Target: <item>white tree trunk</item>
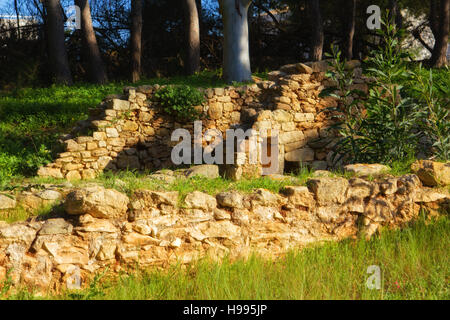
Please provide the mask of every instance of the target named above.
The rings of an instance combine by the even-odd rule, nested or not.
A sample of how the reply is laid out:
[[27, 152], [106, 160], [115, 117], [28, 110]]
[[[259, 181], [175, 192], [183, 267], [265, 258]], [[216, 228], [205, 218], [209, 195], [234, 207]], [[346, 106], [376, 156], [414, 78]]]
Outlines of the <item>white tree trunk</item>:
[[250, 64], [249, 43], [248, 20], [248, 10], [252, 0], [219, 0], [221, 15], [222, 13], [224, 27], [223, 62], [223, 74], [225, 81], [229, 82], [238, 81], [236, 82], [251, 81], [252, 77]]

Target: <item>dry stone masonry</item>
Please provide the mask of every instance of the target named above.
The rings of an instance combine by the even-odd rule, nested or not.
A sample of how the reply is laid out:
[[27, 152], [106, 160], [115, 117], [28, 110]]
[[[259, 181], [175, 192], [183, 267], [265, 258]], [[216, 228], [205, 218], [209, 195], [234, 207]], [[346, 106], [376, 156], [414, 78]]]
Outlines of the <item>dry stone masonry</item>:
[[58, 215], [44, 218], [34, 217], [26, 221], [9, 224], [0, 220], [0, 284], [9, 276], [14, 285], [22, 285], [42, 291], [63, 289], [77, 275], [83, 287], [97, 273], [108, 267], [111, 274], [126, 271], [130, 268], [154, 266], [165, 267], [177, 262], [184, 264], [205, 256], [219, 258], [228, 255], [233, 259], [244, 258], [255, 252], [267, 257], [277, 257], [291, 248], [303, 247], [313, 242], [335, 240], [362, 235], [369, 237], [382, 227], [401, 226], [419, 215], [420, 209], [425, 209], [431, 216], [450, 211], [450, 199], [448, 190], [424, 187], [418, 176], [411, 174], [400, 177], [386, 176], [370, 181], [357, 177], [349, 179], [318, 174], [303, 186], [294, 185], [285, 187], [277, 194], [264, 189], [257, 189], [248, 194], [230, 191], [212, 195], [197, 191], [188, 194], [183, 200], [176, 191], [138, 190], [129, 195], [91, 183], [78, 189], [65, 185], [47, 185], [42, 188], [31, 187], [15, 195], [0, 195], [0, 213], [19, 205], [36, 205], [37, 201], [48, 203], [62, 203]]
[[[287, 65], [276, 71], [269, 73], [269, 81], [261, 81], [248, 86], [208, 89], [204, 90], [206, 103], [196, 108], [206, 116], [203, 120], [203, 133], [209, 129], [217, 129], [225, 136], [226, 130], [232, 128], [254, 129], [259, 132], [264, 129], [278, 130], [279, 173], [283, 172], [285, 163], [297, 164], [302, 163], [309, 165], [316, 169], [326, 169], [332, 165], [331, 148], [335, 142], [333, 133], [329, 128], [332, 123], [330, 112], [325, 112], [326, 108], [338, 106], [338, 102], [333, 98], [319, 98], [319, 93], [325, 88], [333, 85], [332, 81], [326, 79], [325, 74], [329, 64], [325, 61], [311, 63]], [[97, 108], [91, 110], [89, 119], [82, 122], [65, 140], [65, 152], [61, 153], [56, 161], [39, 170], [38, 175], [69, 179], [92, 179], [105, 169], [114, 170], [127, 169], [158, 169], [172, 166], [170, 155], [175, 142], [171, 142], [171, 135], [174, 129], [181, 128], [189, 129], [193, 137], [193, 123], [180, 123], [163, 112], [152, 96], [161, 87], [156, 86], [125, 87], [124, 95], [107, 97]], [[252, 175], [260, 175], [262, 165], [249, 165], [245, 150], [243, 156], [246, 160], [243, 165], [227, 166], [221, 170], [232, 178], [239, 179], [243, 174]], [[346, 65], [354, 71], [354, 86], [367, 92], [366, 80], [363, 76], [359, 61], [351, 61]], [[94, 130], [91, 136], [76, 136], [87, 128]]]

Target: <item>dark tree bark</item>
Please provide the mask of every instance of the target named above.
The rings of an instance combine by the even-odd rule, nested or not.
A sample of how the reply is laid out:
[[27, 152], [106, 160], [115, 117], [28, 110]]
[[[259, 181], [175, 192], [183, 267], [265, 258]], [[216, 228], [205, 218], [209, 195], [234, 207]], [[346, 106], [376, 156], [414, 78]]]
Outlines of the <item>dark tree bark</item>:
[[185, 20], [186, 46], [186, 58], [185, 65], [187, 75], [192, 75], [200, 70], [200, 31], [199, 12], [197, 7], [196, 0], [183, 0], [185, 16]]
[[20, 35], [20, 22], [18, 6], [17, 0], [14, 0], [14, 8], [16, 13], [17, 27], [17, 37], [19, 40], [21, 36]]
[[435, 44], [432, 55], [431, 62], [432, 66], [439, 68], [445, 66], [447, 63], [447, 59], [446, 57], [448, 45], [449, 28], [450, 16], [449, 18], [450, 4], [450, 0], [441, 0], [440, 3], [439, 23], [437, 32], [434, 34], [435, 40]]
[[143, 26], [142, 17], [142, 0], [131, 0], [131, 19], [132, 21], [130, 38], [131, 44], [131, 77], [132, 82], [136, 82], [140, 80], [141, 72], [142, 43], [142, 24]]
[[320, 0], [308, 0], [307, 4], [310, 22], [311, 30], [312, 30], [311, 34], [310, 57], [311, 61], [318, 61], [322, 60], [323, 47], [324, 41], [323, 25], [321, 13], [320, 8]]
[[438, 32], [439, 26], [439, 18], [438, 5], [440, 0], [430, 0], [430, 5], [429, 22], [432, 32], [435, 36]]
[[356, 0], [344, 0], [343, 8], [344, 10], [343, 15], [344, 37], [344, 56], [347, 60], [351, 60], [353, 57], [353, 42], [355, 31], [355, 24], [356, 4]]
[[389, 19], [394, 23], [398, 29], [402, 28], [403, 23], [403, 19], [401, 13], [400, 8], [398, 4], [398, 0], [390, 0], [389, 3], [389, 11], [390, 9], [389, 15]]
[[47, 14], [47, 24], [46, 24], [48, 47], [48, 54], [51, 66], [52, 66], [55, 83], [71, 85], [72, 83], [72, 77], [69, 65], [67, 53], [65, 46], [64, 23], [59, 0], [45, 0], [44, 4]]
[[90, 77], [95, 83], [102, 84], [106, 83], [108, 79], [103, 62], [101, 56], [96, 37], [92, 22], [91, 13], [89, 4], [88, 0], [75, 0], [75, 5], [80, 6], [81, 20], [81, 27], [83, 42], [85, 49], [86, 55], [88, 59]]

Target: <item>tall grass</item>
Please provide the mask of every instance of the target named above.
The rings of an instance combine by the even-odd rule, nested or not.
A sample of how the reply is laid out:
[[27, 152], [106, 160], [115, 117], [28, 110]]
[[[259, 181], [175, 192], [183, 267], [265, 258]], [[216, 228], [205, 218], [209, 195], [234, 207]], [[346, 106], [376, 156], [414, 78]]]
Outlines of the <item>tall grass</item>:
[[[428, 224], [422, 219], [401, 230], [385, 230], [379, 237], [369, 240], [347, 240], [337, 243], [327, 243], [291, 252], [284, 257], [276, 260], [268, 260], [254, 255], [247, 260], [214, 262], [205, 259], [183, 269], [179, 264], [166, 271], [154, 270], [135, 272], [115, 280], [97, 278], [95, 284], [84, 290], [68, 292], [55, 296], [50, 295], [43, 298], [51, 299], [225, 299], [449, 299], [449, 282], [450, 270], [448, 257], [450, 221], [447, 216]], [[369, 276], [366, 269], [373, 264], [381, 268], [381, 288], [372, 290], [367, 288], [366, 281]], [[20, 294], [8, 298], [21, 298]], [[26, 299], [31, 296], [21, 293]]]

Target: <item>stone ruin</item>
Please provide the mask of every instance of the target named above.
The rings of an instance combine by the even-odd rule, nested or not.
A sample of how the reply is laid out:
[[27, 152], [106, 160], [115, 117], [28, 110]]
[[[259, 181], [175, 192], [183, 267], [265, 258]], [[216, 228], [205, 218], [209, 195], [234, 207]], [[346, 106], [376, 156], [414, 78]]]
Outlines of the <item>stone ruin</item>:
[[[320, 91], [335, 84], [324, 76], [329, 67], [327, 61], [310, 63], [301, 63], [283, 66], [280, 70], [269, 73], [269, 81], [260, 81], [255, 84], [239, 87], [216, 88], [203, 90], [207, 102], [196, 108], [206, 116], [202, 121], [203, 133], [209, 129], [218, 129], [225, 138], [227, 129], [240, 127], [245, 129], [252, 128], [259, 132], [263, 130], [278, 130], [278, 173], [282, 174], [286, 166], [308, 165], [315, 169], [326, 169], [333, 166], [331, 150], [335, 142], [335, 133], [330, 128], [333, 122], [331, 113], [326, 108], [338, 107], [338, 101], [333, 97], [319, 98]], [[97, 108], [91, 110], [89, 119], [80, 123], [64, 140], [66, 152], [61, 153], [55, 162], [39, 169], [38, 175], [58, 178], [75, 179], [89, 179], [95, 177], [104, 170], [119, 170], [124, 169], [151, 170], [172, 167], [171, 151], [176, 142], [171, 142], [171, 133], [178, 128], [186, 128], [193, 137], [194, 123], [181, 123], [164, 112], [153, 99], [153, 95], [161, 86], [155, 86], [126, 87], [123, 95], [107, 97]], [[242, 164], [224, 166], [221, 171], [233, 179], [239, 179], [242, 175], [253, 176], [261, 175], [263, 166], [259, 164], [250, 164], [244, 147], [241, 155], [234, 155], [244, 159]], [[359, 61], [349, 61], [346, 66], [354, 73], [354, 87], [367, 92], [367, 79], [363, 76]], [[92, 135], [86, 136], [79, 133], [92, 129]]]
[[[33, 216], [26, 221], [9, 224], [0, 220], [0, 284], [9, 277], [14, 286], [23, 286], [43, 292], [65, 288], [75, 282], [84, 288], [96, 274], [107, 269], [114, 275], [147, 266], [166, 267], [174, 263], [186, 264], [206, 256], [218, 259], [226, 255], [233, 259], [244, 258], [253, 253], [269, 257], [278, 257], [290, 249], [303, 247], [315, 242], [371, 236], [382, 227], [399, 227], [418, 217], [422, 209], [433, 217], [450, 211], [449, 191], [438, 187], [450, 184], [450, 165], [431, 161], [418, 161], [411, 169], [416, 173], [399, 177], [375, 174], [375, 179], [335, 177], [330, 172], [317, 170], [305, 186], [298, 186], [294, 180], [277, 194], [261, 188], [245, 194], [232, 190], [211, 195], [196, 190], [182, 197], [175, 191], [138, 190], [127, 194], [92, 183], [76, 188], [69, 183], [22, 186], [20, 191], [0, 193], [0, 214], [19, 208], [32, 212], [43, 205], [53, 205], [57, 209], [48, 217]], [[320, 90], [334, 84], [325, 78], [326, 62], [289, 65], [269, 74], [269, 80], [240, 88], [230, 87], [204, 90], [208, 102], [199, 107], [209, 118], [203, 121], [203, 130], [216, 128], [222, 132], [234, 126], [279, 129], [280, 170], [293, 164], [305, 163], [316, 169], [332, 168], [331, 154], [336, 137], [331, 128], [333, 114], [323, 110], [339, 105], [334, 98], [319, 99]], [[136, 88], [126, 88], [123, 96], [109, 96], [65, 140], [66, 150], [55, 162], [39, 169], [39, 175], [70, 179], [92, 179], [104, 170], [137, 169], [157, 169], [171, 167], [170, 155], [173, 144], [170, 140], [172, 130], [182, 127], [193, 133], [193, 123], [180, 124], [162, 111], [151, 98], [158, 86], [143, 86]], [[222, 168], [225, 174], [237, 179], [244, 175], [260, 175], [262, 166], [245, 164]], [[368, 89], [357, 60], [348, 63], [355, 76], [354, 86], [363, 91]], [[377, 173], [384, 166], [355, 164], [348, 168], [357, 174]], [[93, 135], [79, 135], [87, 129], [93, 129]], [[186, 177], [172, 176], [173, 180]]]
[[[32, 217], [26, 221], [9, 224], [0, 220], [0, 285], [8, 276], [15, 286], [24, 286], [43, 293], [66, 288], [84, 288], [95, 275], [108, 269], [111, 276], [131, 272], [137, 268], [158, 267], [165, 268], [176, 263], [187, 264], [206, 256], [216, 259], [228, 256], [231, 260], [245, 258], [254, 253], [275, 259], [290, 249], [304, 247], [314, 242], [337, 240], [362, 236], [369, 237], [382, 227], [399, 227], [418, 217], [422, 208], [433, 217], [450, 210], [450, 198], [448, 192], [424, 187], [416, 174], [399, 177], [385, 176], [372, 181], [359, 178], [346, 179], [341, 177], [316, 177], [309, 180], [306, 186], [286, 186], [277, 194], [264, 189], [257, 189], [247, 194], [231, 191], [211, 195], [198, 191], [190, 192], [182, 201], [177, 191], [138, 190], [128, 195], [115, 190], [96, 185], [74, 188], [57, 185], [46, 185], [44, 189], [32, 188], [24, 193], [48, 203], [61, 203], [63, 214], [46, 217]], [[17, 202], [0, 194], [0, 210], [17, 206], [25, 194], [16, 196]], [[72, 286], [75, 281], [80, 287]]]

